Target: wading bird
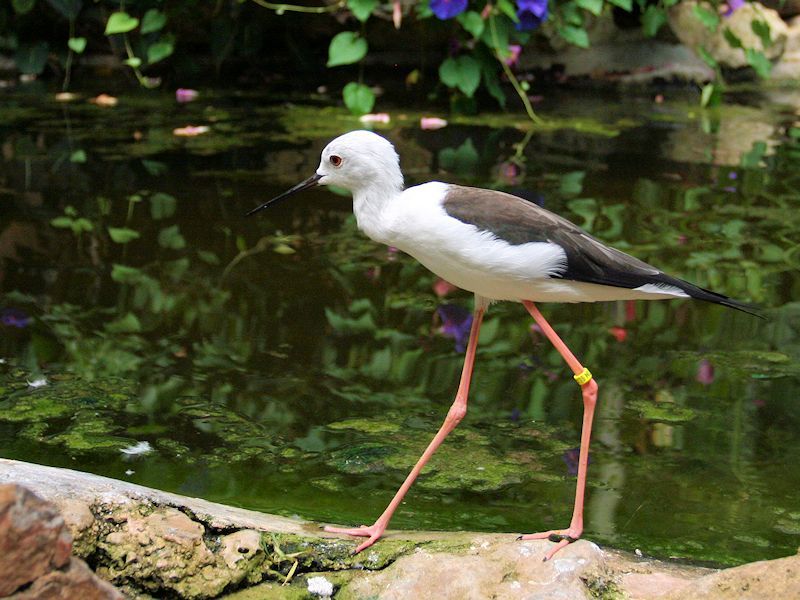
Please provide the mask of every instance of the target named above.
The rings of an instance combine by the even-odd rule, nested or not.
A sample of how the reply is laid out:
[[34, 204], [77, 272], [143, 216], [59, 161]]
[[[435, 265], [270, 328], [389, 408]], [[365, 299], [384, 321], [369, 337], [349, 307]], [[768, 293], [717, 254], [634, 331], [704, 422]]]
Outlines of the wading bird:
[[520, 539], [548, 539], [557, 543], [545, 554], [544, 561], [581, 536], [590, 438], [598, 386], [593, 376], [565, 345], [539, 311], [534, 302], [588, 302], [639, 299], [650, 300], [691, 297], [755, 314], [750, 306], [666, 274], [651, 265], [601, 243], [573, 223], [530, 202], [502, 192], [433, 181], [405, 189], [396, 149], [387, 139], [368, 131], [352, 131], [333, 140], [324, 148], [318, 168], [311, 177], [246, 214], [251, 215], [295, 193], [319, 185], [335, 185], [353, 192], [353, 208], [359, 229], [373, 240], [404, 250], [438, 276], [475, 295], [474, 315], [457, 395], [442, 425], [383, 513], [373, 525], [354, 528], [325, 527], [326, 531], [369, 538], [356, 548], [356, 553], [370, 546], [381, 537], [400, 502], [434, 452], [465, 415], [479, 331], [485, 311], [492, 301], [520, 301], [569, 366], [582, 391], [584, 407], [574, 509], [568, 528], [524, 535]]

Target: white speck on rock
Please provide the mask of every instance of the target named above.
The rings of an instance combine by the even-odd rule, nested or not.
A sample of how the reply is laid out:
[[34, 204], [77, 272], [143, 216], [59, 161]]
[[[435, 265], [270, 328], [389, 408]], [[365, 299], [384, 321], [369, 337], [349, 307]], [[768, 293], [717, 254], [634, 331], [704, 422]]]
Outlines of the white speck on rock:
[[26, 380], [27, 385], [32, 388], [37, 388], [45, 386], [49, 383], [48, 382], [43, 376], [42, 378], [36, 379], [32, 381], [30, 381]]
[[307, 581], [307, 591], [313, 595], [325, 598], [329, 598], [333, 593], [333, 584], [324, 577], [319, 576], [310, 578]]
[[531, 551], [530, 547], [526, 544], [520, 544], [519, 547], [519, 551], [520, 555], [526, 557], [531, 555]]
[[556, 572], [560, 573], [568, 573], [574, 571], [576, 568], [575, 560], [571, 559], [555, 559], [553, 562], [553, 566]]
[[136, 456], [145, 454], [149, 453], [153, 451], [151, 444], [147, 441], [142, 441], [130, 446], [120, 449], [121, 453], [127, 456]]
[[635, 551], [635, 555], [638, 557], [642, 557], [643, 555], [642, 551], [638, 548], [636, 548]]
[[511, 581], [510, 587], [515, 590], [520, 589], [521, 589], [522, 586], [520, 582], [518, 581], [513, 581], [512, 583]]

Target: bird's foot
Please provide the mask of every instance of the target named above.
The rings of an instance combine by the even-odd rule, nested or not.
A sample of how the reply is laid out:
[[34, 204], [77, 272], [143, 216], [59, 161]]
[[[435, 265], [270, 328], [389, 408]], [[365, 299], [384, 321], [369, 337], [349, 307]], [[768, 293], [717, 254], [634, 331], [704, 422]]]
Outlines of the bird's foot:
[[336, 533], [354, 536], [365, 537], [369, 538], [359, 545], [353, 552], [354, 554], [358, 553], [374, 544], [383, 534], [385, 530], [385, 526], [380, 526], [377, 522], [371, 526], [362, 526], [354, 528], [344, 528], [328, 526], [324, 526], [324, 531], [331, 533]]
[[548, 561], [560, 550], [570, 544], [580, 539], [582, 532], [582, 528], [572, 528], [561, 530], [553, 530], [522, 535], [517, 539], [524, 540], [547, 539], [557, 544], [545, 554], [543, 561]]

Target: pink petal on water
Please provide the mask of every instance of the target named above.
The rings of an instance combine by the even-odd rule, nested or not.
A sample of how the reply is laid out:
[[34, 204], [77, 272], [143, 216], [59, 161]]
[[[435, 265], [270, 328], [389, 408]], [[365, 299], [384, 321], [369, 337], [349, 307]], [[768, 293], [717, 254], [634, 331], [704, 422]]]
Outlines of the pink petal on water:
[[421, 129], [426, 130], [434, 130], [442, 128], [447, 126], [448, 122], [444, 119], [436, 117], [422, 117], [420, 120], [420, 125]]
[[358, 120], [363, 123], [389, 123], [391, 119], [390, 115], [386, 113], [373, 113], [362, 115]]
[[210, 131], [210, 127], [205, 125], [201, 126], [193, 126], [189, 125], [189, 126], [173, 129], [173, 135], [181, 137], [194, 137], [199, 135], [204, 134]]
[[176, 97], [176, 101], [180, 103], [186, 103], [191, 102], [197, 99], [200, 93], [197, 90], [184, 88], [178, 88], [175, 93]]

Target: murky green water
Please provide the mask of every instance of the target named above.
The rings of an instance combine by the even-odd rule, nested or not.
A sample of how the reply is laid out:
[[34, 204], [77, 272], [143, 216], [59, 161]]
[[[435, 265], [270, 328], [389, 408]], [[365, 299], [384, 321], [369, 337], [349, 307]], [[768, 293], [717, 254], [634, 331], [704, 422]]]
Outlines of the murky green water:
[[[355, 228], [348, 199], [323, 190], [307, 194], [249, 220], [242, 213], [310, 174], [327, 139], [360, 124], [337, 110], [309, 104], [288, 107], [262, 97], [207, 94], [194, 104], [179, 106], [168, 96], [122, 97], [116, 108], [54, 103], [49, 95], [8, 93], [0, 98], [0, 312], [0, 455], [84, 470], [259, 510], [340, 523], [370, 523], [379, 514], [442, 420], [454, 394], [462, 357], [442, 331], [441, 305], [471, 306], [468, 294], [447, 291], [411, 259], [366, 240]], [[610, 96], [547, 98], [540, 109], [551, 125], [526, 137], [509, 116], [463, 120], [439, 131], [420, 131], [417, 114], [396, 112], [384, 132], [397, 144], [409, 184], [437, 178], [523, 193], [589, 228], [597, 236], [684, 278], [766, 308], [767, 320], [696, 302], [624, 303], [570, 306], [541, 305], [544, 313], [600, 380], [600, 403], [591, 458], [585, 536], [599, 543], [649, 554], [728, 564], [795, 553], [800, 538], [800, 406], [796, 392], [800, 377], [800, 277], [800, 126], [796, 123], [800, 92], [749, 95], [718, 113], [700, 113], [691, 99], [669, 98], [663, 103]], [[566, 526], [571, 513], [581, 405], [577, 386], [520, 306], [496, 305], [489, 312], [481, 340], [469, 414], [420, 479], [392, 523], [393, 527], [523, 532]], [[173, 128], [209, 124], [211, 132], [192, 138], [177, 137]], [[129, 458], [120, 450], [147, 441], [153, 451]]]

